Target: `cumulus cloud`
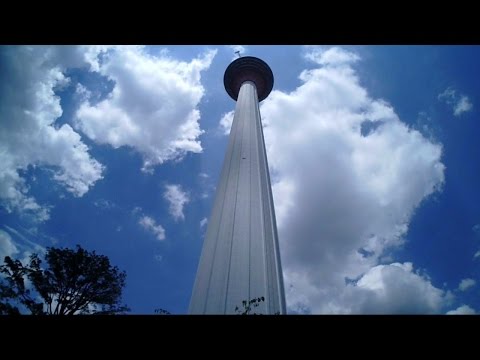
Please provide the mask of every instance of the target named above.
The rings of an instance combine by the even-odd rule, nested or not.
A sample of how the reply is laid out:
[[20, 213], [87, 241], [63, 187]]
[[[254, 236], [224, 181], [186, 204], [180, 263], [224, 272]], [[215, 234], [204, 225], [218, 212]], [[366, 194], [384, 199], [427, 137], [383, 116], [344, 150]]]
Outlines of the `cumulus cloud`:
[[314, 62], [320, 65], [330, 65], [334, 66], [347, 64], [356, 62], [356, 61], [360, 60], [359, 56], [352, 52], [346, 51], [342, 49], [337, 47], [333, 47], [326, 49], [320, 46], [309, 46], [305, 48], [309, 50], [305, 54], [305, 58]]
[[3, 78], [0, 84], [0, 164], [0, 202], [9, 212], [16, 211], [33, 215], [39, 222], [49, 219], [49, 206], [38, 204], [36, 200], [28, 194], [29, 188], [21, 174], [29, 168], [38, 166], [49, 169], [54, 180], [61, 184], [75, 196], [82, 197], [102, 176], [103, 166], [89, 155], [88, 148], [81, 140], [80, 135], [67, 124], [59, 125], [54, 122], [62, 115], [59, 96], [54, 91], [69, 85], [69, 80], [64, 74], [66, 68], [72, 66], [88, 66], [81, 48], [70, 47], [20, 46], [7, 46], [0, 48], [0, 63]]
[[287, 287], [289, 310], [295, 313], [313, 312], [345, 314], [420, 314], [439, 313], [444, 305], [449, 301], [450, 294], [433, 286], [428, 277], [413, 271], [413, 265], [409, 263], [394, 263], [387, 265], [378, 265], [371, 268], [357, 280], [346, 282], [343, 288], [339, 287], [318, 287], [300, 272], [287, 272], [286, 280], [291, 284]]
[[11, 237], [8, 233], [2, 230], [0, 230], [0, 264], [3, 264], [4, 259], [7, 255], [11, 257], [20, 252]]
[[212, 50], [189, 62], [178, 61], [163, 53], [158, 56], [150, 55], [143, 46], [122, 46], [107, 51], [102, 57], [102, 62], [97, 62], [99, 73], [115, 83], [113, 90], [107, 98], [93, 105], [88, 100], [83, 102], [76, 113], [76, 127], [97, 143], [110, 145], [115, 148], [128, 145], [143, 155], [144, 162], [142, 170], [151, 171], [153, 166], [169, 160], [181, 159], [187, 152], [199, 153], [203, 150], [198, 138], [202, 133], [199, 124], [200, 113], [197, 107], [205, 92], [200, 82], [202, 71], [208, 69], [216, 53]]
[[460, 291], [465, 291], [474, 286], [475, 286], [476, 282], [475, 280], [470, 278], [462, 279], [458, 287]]
[[413, 314], [432, 313], [438, 313], [444, 304], [447, 295], [444, 291], [433, 286], [427, 276], [414, 272], [412, 263], [393, 263], [389, 265], [378, 265], [372, 268], [364, 275], [360, 279], [356, 284], [356, 289], [352, 285], [347, 293], [354, 298], [348, 299], [347, 303], [354, 304], [354, 312], [363, 313], [409, 313]]
[[188, 194], [182, 190], [181, 185], [170, 184], [165, 186], [164, 198], [168, 201], [169, 205], [169, 213], [176, 221], [180, 220], [184, 220], [185, 218], [183, 211], [184, 206], [190, 201]]
[[234, 110], [224, 114], [220, 120], [219, 125], [220, 130], [223, 135], [229, 135], [233, 121], [234, 115]]
[[[309, 48], [306, 57], [318, 65], [312, 69], [303, 71], [299, 77], [303, 84], [290, 93], [274, 90], [262, 104], [261, 111], [267, 125], [264, 131], [272, 182], [289, 308], [316, 313], [372, 312], [376, 303], [381, 312], [436, 312], [447, 296], [431, 284], [429, 279], [414, 273], [410, 264], [379, 265], [381, 259], [387, 259], [390, 250], [403, 244], [410, 219], [422, 200], [442, 188], [445, 167], [441, 162], [442, 146], [431, 141], [401, 122], [391, 105], [380, 99], [372, 99], [361, 85], [353, 65], [360, 59], [357, 55], [339, 48]], [[403, 298], [389, 304], [388, 299], [399, 291], [396, 286], [420, 297]], [[371, 280], [374, 275], [383, 280], [374, 286]], [[394, 278], [401, 282], [395, 285]], [[426, 291], [421, 297], [422, 288]]]
[[476, 314], [475, 310], [470, 307], [467, 305], [463, 305], [454, 310], [449, 311], [445, 314], [450, 315], [471, 315]]
[[160, 239], [160, 241], [165, 239], [165, 229], [159, 224], [157, 224], [153, 218], [149, 216], [145, 215], [141, 216], [138, 223], [146, 230], [154, 234], [159, 241]]
[[86, 87], [79, 83], [77, 83], [75, 89], [75, 94], [79, 97], [81, 101], [86, 101], [91, 98], [92, 94], [92, 92], [86, 88]]
[[418, 115], [415, 124], [413, 125], [414, 129], [419, 131], [427, 138], [434, 142], [439, 138], [443, 137], [443, 131], [429, 114], [425, 111], [421, 111]]
[[459, 116], [463, 113], [472, 110], [473, 106], [468, 96], [458, 93], [458, 91], [450, 87], [445, 90], [445, 91], [438, 95], [438, 99], [446, 103], [451, 106], [454, 114], [454, 116]]

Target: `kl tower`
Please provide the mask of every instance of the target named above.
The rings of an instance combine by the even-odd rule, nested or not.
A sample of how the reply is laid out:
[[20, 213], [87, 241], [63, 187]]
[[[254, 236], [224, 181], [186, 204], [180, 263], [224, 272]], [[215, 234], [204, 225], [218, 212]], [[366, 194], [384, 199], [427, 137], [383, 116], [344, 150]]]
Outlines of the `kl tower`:
[[273, 200], [259, 107], [259, 102], [267, 98], [273, 88], [274, 78], [270, 67], [263, 61], [255, 57], [245, 56], [237, 59], [228, 66], [224, 75], [224, 86], [229, 96], [237, 102], [227, 149], [203, 246], [189, 308], [189, 314], [235, 314], [235, 308], [243, 309], [242, 301], [264, 297], [265, 299], [253, 312], [260, 314], [286, 314], [286, 309], [282, 270]]

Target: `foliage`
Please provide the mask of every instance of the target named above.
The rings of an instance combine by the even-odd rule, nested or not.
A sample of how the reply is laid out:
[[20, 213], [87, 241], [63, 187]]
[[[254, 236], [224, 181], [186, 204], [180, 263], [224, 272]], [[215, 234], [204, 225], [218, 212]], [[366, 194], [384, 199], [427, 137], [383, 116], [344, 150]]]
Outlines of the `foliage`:
[[[260, 305], [260, 302], [264, 302], [265, 298], [263, 296], [258, 298], [254, 298], [248, 301], [244, 300], [242, 302], [243, 309], [241, 309], [237, 306], [236, 305], [235, 312], [239, 315], [261, 315], [263, 314], [251, 313], [252, 310]], [[278, 312], [274, 313], [274, 315], [280, 315], [280, 314], [279, 310]]]
[[164, 309], [160, 308], [154, 310], [154, 313], [158, 315], [170, 315], [172, 314], [168, 311]]
[[[122, 290], [125, 285], [126, 273], [110, 265], [109, 257], [86, 251], [78, 245], [76, 250], [69, 249], [47, 248], [45, 259], [49, 267], [45, 270], [41, 268], [42, 261], [37, 254], [31, 254], [29, 264], [25, 266], [18, 260], [14, 260], [7, 256], [4, 260], [4, 265], [0, 266], [0, 273], [4, 274], [5, 281], [0, 284], [0, 314], [19, 314], [19, 309], [11, 303], [20, 304], [32, 314], [39, 315], [110, 314], [123, 313], [130, 310], [125, 306], [120, 306], [120, 302]], [[27, 280], [31, 285], [27, 286]]]
[[0, 283], [0, 314], [3, 315], [19, 315], [20, 313], [17, 308], [9, 303], [15, 296], [15, 294], [13, 290], [7, 285], [3, 283]]
[[239, 315], [260, 315], [255, 313], [251, 313], [252, 310], [260, 305], [260, 301], [261, 302], [265, 301], [265, 298], [263, 296], [258, 298], [254, 298], [248, 301], [243, 299], [242, 303], [243, 309], [240, 309], [237, 305], [235, 308], [235, 312]]

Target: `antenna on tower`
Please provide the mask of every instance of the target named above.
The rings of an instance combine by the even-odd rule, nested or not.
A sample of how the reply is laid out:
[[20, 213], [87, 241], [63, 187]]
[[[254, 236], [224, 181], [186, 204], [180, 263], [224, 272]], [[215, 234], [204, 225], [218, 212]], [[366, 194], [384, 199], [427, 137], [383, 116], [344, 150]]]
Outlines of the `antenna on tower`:
[[239, 59], [241, 57], [240, 52], [241, 51], [236, 51], [234, 52], [238, 55]]

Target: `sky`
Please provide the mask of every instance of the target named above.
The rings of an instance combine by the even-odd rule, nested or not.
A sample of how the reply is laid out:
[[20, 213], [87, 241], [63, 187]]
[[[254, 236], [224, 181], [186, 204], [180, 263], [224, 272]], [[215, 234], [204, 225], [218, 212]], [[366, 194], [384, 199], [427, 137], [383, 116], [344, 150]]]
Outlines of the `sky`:
[[270, 65], [275, 79], [272, 93], [260, 105], [277, 219], [288, 314], [474, 314], [480, 311], [480, 211], [479, 110], [480, 46], [246, 46], [0, 46], [0, 260], [9, 255], [25, 262], [31, 253], [43, 254], [47, 247], [82, 247], [108, 256], [112, 264], [128, 273], [122, 301], [136, 314], [153, 314], [158, 307], [174, 314], [186, 314], [196, 271], [226, 147], [235, 104], [223, 88], [223, 75], [228, 64], [240, 54], [259, 57]]

